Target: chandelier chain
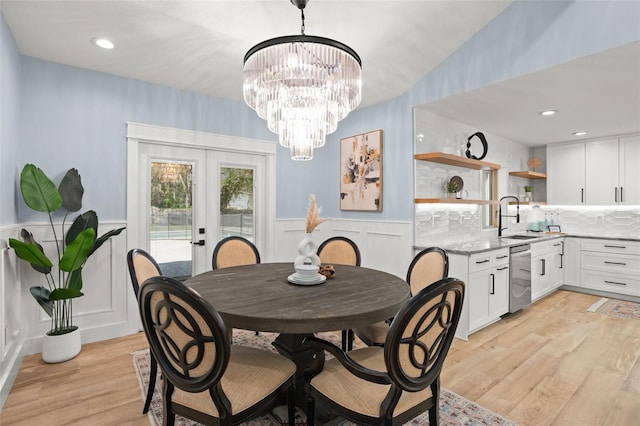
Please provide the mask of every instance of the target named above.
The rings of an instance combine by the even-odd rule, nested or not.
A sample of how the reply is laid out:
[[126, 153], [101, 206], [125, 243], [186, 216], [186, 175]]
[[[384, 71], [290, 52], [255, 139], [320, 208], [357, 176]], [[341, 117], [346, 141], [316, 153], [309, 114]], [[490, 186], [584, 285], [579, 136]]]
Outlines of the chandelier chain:
[[300, 9], [301, 11], [301, 18], [302, 22], [301, 27], [301, 34], [304, 35], [305, 35], [305, 22], [304, 9]]

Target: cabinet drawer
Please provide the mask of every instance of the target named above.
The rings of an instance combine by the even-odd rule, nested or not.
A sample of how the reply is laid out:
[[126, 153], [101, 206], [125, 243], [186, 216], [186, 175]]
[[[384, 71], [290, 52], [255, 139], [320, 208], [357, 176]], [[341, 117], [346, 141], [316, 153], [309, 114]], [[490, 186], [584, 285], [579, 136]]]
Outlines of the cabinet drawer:
[[585, 251], [581, 252], [581, 263], [585, 270], [593, 270], [605, 272], [610, 272], [623, 274], [640, 275], [640, 256], [613, 253], [611, 254]]
[[632, 241], [606, 240], [592, 239], [581, 239], [581, 251], [590, 251], [625, 254], [636, 255], [640, 255], [640, 242]]
[[640, 296], [640, 279], [636, 276], [600, 272], [583, 270], [582, 272], [581, 283], [583, 287], [623, 294]]
[[479, 253], [469, 256], [469, 273], [472, 273], [494, 267], [495, 265], [508, 264], [509, 260], [509, 254], [508, 249], [501, 249], [497, 250]]
[[555, 239], [549, 241], [539, 242], [535, 242], [531, 244], [531, 250], [532, 256], [536, 256], [547, 253], [551, 252], [556, 251], [558, 247], [562, 245], [562, 239]]

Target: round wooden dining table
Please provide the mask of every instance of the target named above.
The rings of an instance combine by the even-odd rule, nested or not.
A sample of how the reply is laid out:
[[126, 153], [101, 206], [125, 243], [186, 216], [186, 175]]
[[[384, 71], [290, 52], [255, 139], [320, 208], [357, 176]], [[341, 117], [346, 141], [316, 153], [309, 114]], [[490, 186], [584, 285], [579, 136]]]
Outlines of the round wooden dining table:
[[280, 353], [293, 360], [297, 364], [296, 383], [304, 388], [304, 375], [320, 369], [324, 362], [324, 352], [318, 353], [303, 344], [304, 338], [316, 332], [352, 329], [391, 318], [410, 297], [410, 289], [405, 280], [388, 273], [359, 266], [335, 265], [335, 276], [321, 284], [313, 285], [299, 285], [288, 282], [287, 277], [295, 272], [293, 262], [287, 263], [265, 263], [212, 270], [189, 278], [185, 283], [195, 290], [219, 312], [227, 327], [259, 331], [280, 333], [273, 344]]

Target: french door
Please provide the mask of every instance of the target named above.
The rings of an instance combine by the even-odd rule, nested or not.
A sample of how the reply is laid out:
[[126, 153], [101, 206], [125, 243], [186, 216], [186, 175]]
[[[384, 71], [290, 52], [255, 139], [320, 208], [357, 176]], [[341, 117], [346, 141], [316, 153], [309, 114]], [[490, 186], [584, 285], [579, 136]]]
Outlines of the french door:
[[141, 140], [129, 137], [129, 161], [136, 163], [136, 168], [129, 164], [128, 194], [129, 246], [146, 249], [158, 262], [164, 275], [180, 279], [211, 269], [211, 258], [214, 247], [219, 240], [229, 235], [240, 235], [255, 243], [265, 259], [270, 248], [269, 241], [275, 219], [275, 195], [273, 182], [275, 178], [275, 156], [257, 152], [231, 151], [210, 146], [190, 145], [183, 143], [168, 144], [161, 141]]

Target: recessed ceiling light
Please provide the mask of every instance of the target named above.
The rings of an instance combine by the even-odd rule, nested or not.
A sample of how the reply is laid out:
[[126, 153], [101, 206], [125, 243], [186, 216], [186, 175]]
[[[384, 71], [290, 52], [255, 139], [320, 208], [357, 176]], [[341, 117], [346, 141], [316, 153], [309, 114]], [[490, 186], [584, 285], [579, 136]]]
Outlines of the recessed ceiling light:
[[554, 115], [559, 111], [555, 110], [547, 110], [539, 112], [539, 115], [546, 116], [550, 116]]
[[579, 132], [574, 132], [573, 135], [576, 136], [583, 136], [587, 134], [587, 132], [585, 131], [577, 131]]
[[106, 49], [112, 49], [114, 48], [114, 44], [109, 40], [104, 38], [92, 38], [91, 41], [93, 44], [99, 47]]

